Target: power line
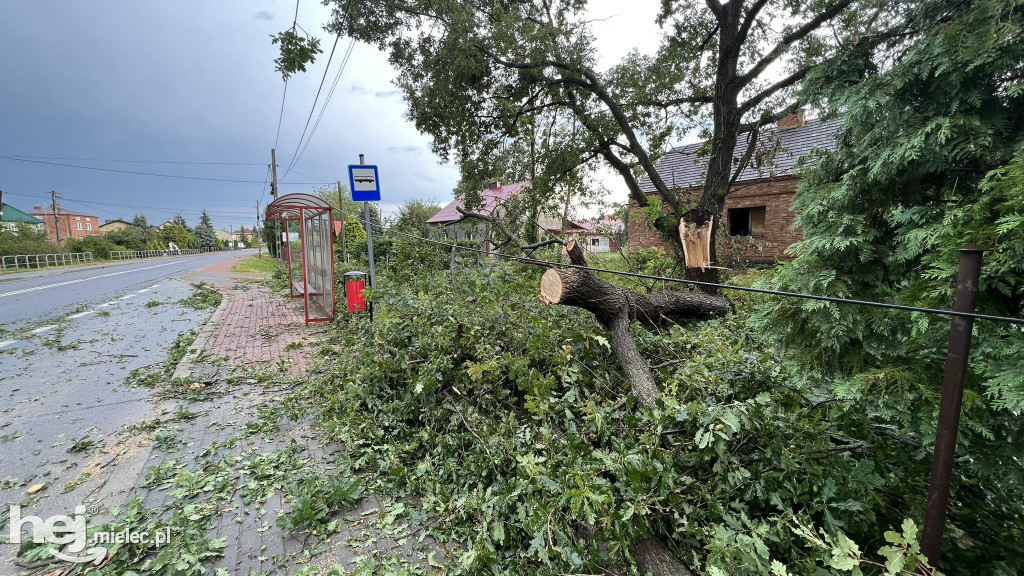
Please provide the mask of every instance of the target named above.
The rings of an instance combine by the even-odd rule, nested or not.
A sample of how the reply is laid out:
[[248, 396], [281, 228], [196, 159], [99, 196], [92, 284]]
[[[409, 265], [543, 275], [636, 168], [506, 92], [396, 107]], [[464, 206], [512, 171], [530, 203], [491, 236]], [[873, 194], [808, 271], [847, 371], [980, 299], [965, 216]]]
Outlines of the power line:
[[949, 316], [955, 316], [1024, 325], [1024, 319], [1018, 318], [949, 310], [919, 307], [889, 303], [851, 299], [821, 295], [772, 290], [676, 278], [597, 268], [572, 264], [552, 262], [538, 259], [511, 255], [439, 241], [394, 230], [388, 230], [391, 233], [434, 244], [498, 257], [533, 265], [584, 270], [621, 276], [700, 286], [785, 297], [822, 301], [839, 304], [847, 304]]
[[185, 208], [163, 207], [146, 205], [132, 204], [114, 203], [90, 200], [85, 200], [61, 196], [61, 198], [70, 201], [81, 204], [97, 206], [105, 206], [119, 208], [141, 210], [147, 210], [165, 212], [198, 213], [205, 211], [222, 215], [241, 214], [245, 214], [249, 212], [249, 208], [234, 208], [230, 206], [221, 206], [226, 210], [210, 210], [206, 208]]
[[303, 130], [297, 143], [295, 150], [283, 177], [287, 177], [292, 168], [309, 126], [327, 76], [338, 42], [340, 39], [340, 35], [336, 35], [327, 63], [312, 106]]
[[337, 72], [331, 88], [327, 95], [316, 120], [310, 133], [297, 157], [293, 160], [292, 165], [297, 164], [300, 160], [312, 139], [316, 131], [334, 93], [344, 70], [350, 58], [355, 42], [354, 37], [350, 42], [340, 66]]
[[123, 163], [160, 164], [203, 165], [244, 166], [259, 166], [264, 163], [248, 162], [211, 162], [189, 161], [155, 160], [121, 159], [84, 158], [70, 157], [34, 156], [30, 155], [8, 154], [3, 157], [19, 159], [56, 160], [98, 162]]
[[[61, 163], [39, 160], [34, 160], [8, 156], [0, 156], [0, 159], [21, 162], [56, 166], [96, 171], [167, 178], [204, 181], [232, 183], [241, 183], [252, 184], [261, 183], [264, 181], [256, 180], [228, 179], [155, 173], [125, 170], [82, 165]], [[281, 184], [298, 185], [308, 185], [329, 184], [326, 182], [284, 182]]]

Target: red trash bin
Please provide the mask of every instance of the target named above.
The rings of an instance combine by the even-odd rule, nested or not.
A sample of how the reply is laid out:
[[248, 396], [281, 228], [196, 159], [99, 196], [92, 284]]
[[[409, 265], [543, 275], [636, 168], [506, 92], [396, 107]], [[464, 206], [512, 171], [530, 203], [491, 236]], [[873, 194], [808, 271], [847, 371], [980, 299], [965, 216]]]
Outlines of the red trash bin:
[[344, 274], [345, 280], [345, 288], [347, 307], [348, 312], [366, 311], [366, 303], [363, 294], [365, 286], [365, 272], [353, 271]]

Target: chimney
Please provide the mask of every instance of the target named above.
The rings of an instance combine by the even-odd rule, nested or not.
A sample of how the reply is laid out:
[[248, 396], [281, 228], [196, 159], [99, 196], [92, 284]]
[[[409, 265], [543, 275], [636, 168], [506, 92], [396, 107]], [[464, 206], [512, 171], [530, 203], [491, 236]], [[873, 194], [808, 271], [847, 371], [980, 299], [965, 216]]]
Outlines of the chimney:
[[34, 211], [39, 211], [43, 209], [44, 208], [40, 205], [35, 205], [33, 208]]
[[805, 113], [803, 109], [800, 109], [795, 112], [788, 115], [779, 120], [777, 127], [779, 131], [802, 126], [806, 124]]
[[501, 183], [497, 181], [492, 181], [494, 182], [489, 182], [487, 185], [487, 189], [492, 189], [490, 190], [501, 188]]

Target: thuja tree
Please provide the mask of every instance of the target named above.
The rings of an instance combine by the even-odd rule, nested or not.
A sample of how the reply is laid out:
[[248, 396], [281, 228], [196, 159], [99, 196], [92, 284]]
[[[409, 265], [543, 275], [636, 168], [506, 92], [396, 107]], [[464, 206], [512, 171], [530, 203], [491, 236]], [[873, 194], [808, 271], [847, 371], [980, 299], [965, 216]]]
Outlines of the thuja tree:
[[[772, 287], [944, 308], [950, 307], [960, 246], [976, 243], [986, 249], [978, 299], [981, 312], [1024, 317], [1024, 2], [1018, 0], [930, 0], [907, 13], [908, 28], [920, 35], [910, 44], [904, 36], [889, 36], [808, 78], [807, 95], [842, 117], [845, 132], [837, 150], [822, 156], [801, 184], [793, 205], [806, 239], [793, 248], [796, 257], [769, 282]], [[879, 423], [879, 441], [916, 443], [922, 479], [928, 471], [949, 321], [946, 317], [773, 300], [762, 308], [762, 325], [778, 337], [812, 381], [824, 383], [825, 393], [869, 411]], [[970, 571], [999, 573], [1001, 560], [1024, 558], [1020, 535], [1024, 477], [1021, 414], [1024, 409], [1024, 333], [1019, 327], [979, 320], [975, 328], [956, 469], [947, 548], [974, 559]], [[995, 510], [981, 512], [988, 502]]]

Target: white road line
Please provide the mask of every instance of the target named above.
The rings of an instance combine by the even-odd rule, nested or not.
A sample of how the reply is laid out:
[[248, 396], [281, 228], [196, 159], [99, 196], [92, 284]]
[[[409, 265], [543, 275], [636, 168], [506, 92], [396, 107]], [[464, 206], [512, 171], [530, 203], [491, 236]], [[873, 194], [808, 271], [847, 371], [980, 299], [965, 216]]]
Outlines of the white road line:
[[0, 349], [7, 347], [18, 342], [17, 340], [8, 340], [0, 342]]
[[150, 289], [146, 288], [148, 289], [142, 289], [137, 291], [136, 293], [139, 294], [148, 292]]
[[0, 298], [31, 292], [56, 287], [63, 286], [100, 278], [110, 277], [133, 272], [157, 268], [187, 261], [185, 260], [179, 260], [161, 264], [116, 272], [103, 274], [86, 278], [82, 278], [73, 280], [13, 291], [4, 293], [0, 293]]
[[47, 325], [49, 326], [44, 326], [31, 330], [32, 334], [37, 334], [49, 331], [55, 328], [57, 326], [51, 325]]
[[126, 300], [135, 297], [135, 294], [127, 294], [129, 295], [125, 295], [119, 298], [119, 300]]
[[74, 319], [83, 317], [87, 315], [95, 313], [94, 309], [78, 313], [68, 316], [69, 319]]
[[99, 305], [99, 307], [106, 307], [117, 304], [119, 302], [115, 301], [111, 301], [103, 304]]
[[160, 286], [159, 284], [155, 284], [155, 285], [149, 287], [149, 289], [155, 289], [159, 287]]

